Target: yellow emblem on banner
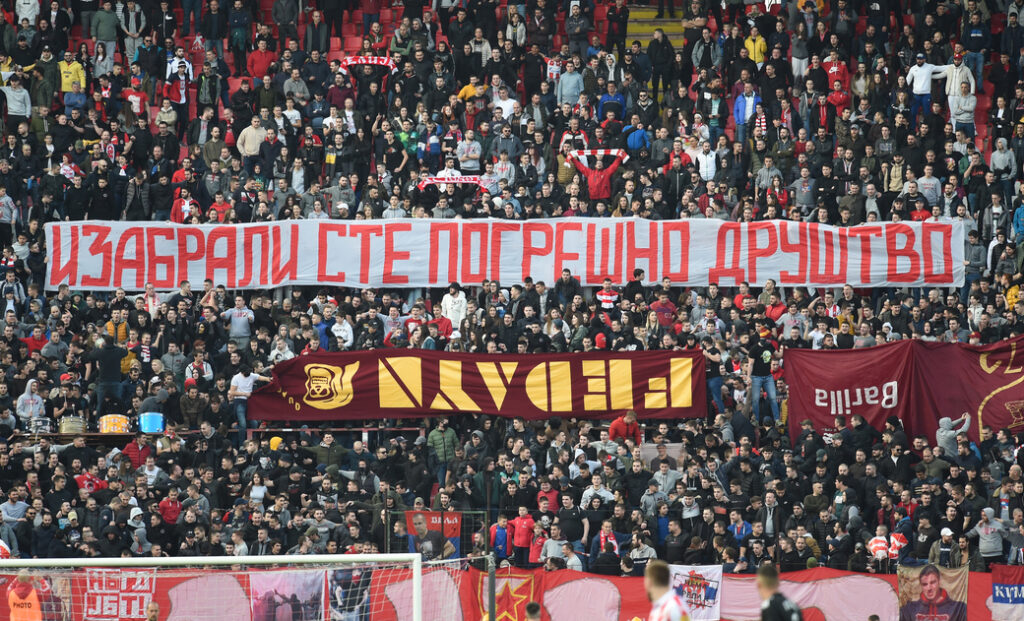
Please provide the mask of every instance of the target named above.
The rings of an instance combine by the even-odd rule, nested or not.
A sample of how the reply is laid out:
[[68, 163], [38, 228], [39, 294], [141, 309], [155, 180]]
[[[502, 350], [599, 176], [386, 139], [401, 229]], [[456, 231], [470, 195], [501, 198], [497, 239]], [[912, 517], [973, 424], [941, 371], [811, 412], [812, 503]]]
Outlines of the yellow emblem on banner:
[[354, 396], [352, 380], [359, 367], [360, 363], [356, 362], [343, 367], [318, 363], [305, 365], [306, 380], [305, 385], [306, 393], [302, 400], [311, 407], [323, 410], [342, 407], [350, 403]]

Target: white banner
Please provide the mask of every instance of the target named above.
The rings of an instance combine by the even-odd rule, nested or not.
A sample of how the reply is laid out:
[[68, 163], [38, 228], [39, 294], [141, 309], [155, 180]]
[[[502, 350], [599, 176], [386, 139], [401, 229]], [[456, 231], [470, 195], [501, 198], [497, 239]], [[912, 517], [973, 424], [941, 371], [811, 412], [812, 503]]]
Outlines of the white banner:
[[208, 278], [230, 289], [257, 289], [291, 284], [360, 287], [444, 287], [453, 280], [471, 286], [487, 279], [521, 284], [527, 276], [553, 286], [565, 267], [586, 286], [600, 285], [606, 277], [619, 286], [631, 279], [634, 268], [644, 268], [647, 284], [669, 278], [675, 286], [759, 284], [770, 278], [783, 286], [962, 286], [965, 230], [962, 223], [891, 223], [842, 228], [785, 221], [765, 221], [746, 224], [703, 219], [660, 221], [631, 219], [564, 218], [522, 221], [409, 219], [370, 221], [305, 220], [235, 225], [186, 225], [109, 221], [58, 222], [46, 224], [48, 255], [47, 290], [66, 284], [77, 290], [142, 290], [147, 282], [162, 290], [175, 288], [182, 279], [198, 283]]
[[718, 621], [720, 617], [723, 572], [721, 565], [696, 566], [670, 565], [672, 586], [676, 593], [684, 600], [689, 612], [690, 621]]

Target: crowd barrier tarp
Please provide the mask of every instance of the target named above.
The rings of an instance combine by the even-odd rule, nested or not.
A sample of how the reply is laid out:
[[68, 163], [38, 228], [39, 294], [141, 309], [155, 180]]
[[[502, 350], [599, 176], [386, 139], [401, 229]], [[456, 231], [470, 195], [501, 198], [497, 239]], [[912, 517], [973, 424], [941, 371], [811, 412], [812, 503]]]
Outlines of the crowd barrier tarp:
[[1017, 566], [995, 565], [991, 574], [992, 586], [992, 592], [987, 604], [992, 613], [993, 621], [1024, 621], [1024, 566]]
[[629, 219], [563, 218], [522, 221], [410, 219], [354, 222], [311, 220], [225, 225], [186, 225], [113, 221], [59, 222], [45, 224], [48, 254], [46, 289], [53, 290], [66, 283], [74, 290], [142, 290], [150, 282], [159, 290], [173, 289], [185, 278], [196, 284], [208, 278], [230, 289], [261, 289], [289, 284], [358, 287], [445, 287], [453, 280], [472, 286], [486, 279], [507, 283], [523, 282], [527, 277], [553, 285], [567, 267], [586, 286], [600, 285], [606, 277], [620, 285], [631, 279], [634, 268], [644, 268], [648, 285], [669, 278], [675, 286], [737, 285], [741, 282], [761, 283], [770, 278], [782, 285], [835, 286], [960, 286], [964, 281], [964, 228], [962, 223], [884, 223], [845, 228], [778, 220], [748, 223], [725, 222], [713, 219], [656, 221]]
[[427, 350], [373, 350], [300, 356], [274, 366], [272, 381], [252, 394], [247, 411], [253, 420], [343, 420], [382, 416], [412, 416], [439, 415], [448, 412], [475, 412], [536, 420], [559, 416], [577, 416], [587, 418], [612, 418], [632, 409], [642, 418], [702, 418], [706, 412], [706, 387], [703, 355], [699, 350], [634, 352], [513, 355], [460, 354]]
[[796, 435], [803, 419], [810, 419], [819, 433], [829, 434], [835, 430], [835, 416], [861, 414], [872, 427], [883, 428], [887, 416], [897, 416], [910, 434], [926, 434], [933, 439], [941, 417], [956, 419], [967, 413], [970, 418], [969, 435], [977, 441], [982, 425], [991, 425], [993, 429], [1008, 428], [1013, 432], [1024, 430], [1024, 336], [983, 346], [907, 340], [893, 342], [869, 348], [849, 350], [823, 350], [790, 349], [785, 352], [784, 361], [789, 392], [789, 426]]
[[690, 612], [690, 621], [715, 621], [721, 618], [721, 604], [723, 573], [721, 565], [690, 566], [686, 565], [670, 565], [672, 588], [685, 602]]
[[[47, 621], [139, 621], [145, 618], [145, 607], [150, 601], [159, 604], [161, 621], [275, 621], [286, 619], [371, 619], [375, 621], [404, 621], [411, 618], [412, 570], [339, 565], [328, 569], [113, 569], [31, 570], [28, 587], [20, 587], [16, 572], [0, 570], [0, 619], [10, 619], [12, 605], [24, 609], [26, 602], [38, 606]], [[555, 572], [507, 568], [496, 572], [496, 621], [525, 621], [525, 606], [533, 600], [542, 604], [542, 621], [628, 621], [647, 618], [650, 608], [641, 577], [611, 577], [565, 570]], [[874, 613], [884, 620], [900, 619], [900, 581], [897, 575], [860, 574], [820, 568], [783, 574], [780, 590], [800, 606], [806, 621], [863, 621]], [[423, 578], [423, 621], [481, 621], [488, 611], [488, 573], [479, 570], [427, 566]], [[1021, 621], [1024, 569], [995, 566], [994, 573], [970, 573], [967, 578], [967, 618], [973, 621]], [[713, 579], [721, 566], [696, 567], [701, 579], [690, 578], [690, 599], [714, 596], [720, 604], [721, 620], [756, 621], [760, 618], [760, 599], [753, 575], [723, 575], [716, 593]], [[719, 619], [705, 614], [694, 619]], [[908, 597], [919, 597], [919, 589]]]

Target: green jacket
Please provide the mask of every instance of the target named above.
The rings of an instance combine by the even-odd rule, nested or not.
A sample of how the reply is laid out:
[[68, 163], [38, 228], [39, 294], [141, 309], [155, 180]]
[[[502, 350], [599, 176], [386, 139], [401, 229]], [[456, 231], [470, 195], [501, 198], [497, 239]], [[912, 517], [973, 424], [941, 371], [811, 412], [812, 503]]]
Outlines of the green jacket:
[[[100, 41], [112, 41], [117, 39], [120, 28], [120, 23], [114, 11], [100, 10], [92, 16], [91, 31], [91, 36]], [[112, 51], [108, 50], [108, 55], [112, 55]]]
[[329, 446], [325, 446], [321, 444], [309, 447], [304, 447], [304, 452], [308, 454], [316, 461], [317, 465], [322, 464], [328, 466], [333, 465], [340, 468], [347, 466], [347, 454], [351, 451], [334, 442]]
[[458, 439], [454, 430], [449, 427], [442, 432], [437, 428], [433, 429], [427, 436], [427, 445], [434, 450], [438, 460], [445, 463], [455, 458], [455, 452], [458, 445]]

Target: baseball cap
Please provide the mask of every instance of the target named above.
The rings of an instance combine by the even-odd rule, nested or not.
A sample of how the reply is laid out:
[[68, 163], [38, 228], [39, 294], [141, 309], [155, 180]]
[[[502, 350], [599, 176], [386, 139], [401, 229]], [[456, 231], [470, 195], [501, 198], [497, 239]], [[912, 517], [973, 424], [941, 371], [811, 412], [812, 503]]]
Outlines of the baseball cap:
[[919, 53], [916, 55], [916, 59], [920, 60], [924, 60], [926, 57], [924, 53]]
[[72, 375], [69, 373], [65, 373], [60, 375], [60, 381], [62, 384], [71, 383], [72, 379]]
[[942, 536], [953, 536], [953, 532], [950, 528], [946, 527], [946, 528], [941, 529], [940, 534]]
[[953, 55], [954, 60], [961, 60], [963, 59], [963, 55], [959, 53], [957, 53]]

